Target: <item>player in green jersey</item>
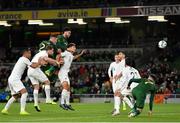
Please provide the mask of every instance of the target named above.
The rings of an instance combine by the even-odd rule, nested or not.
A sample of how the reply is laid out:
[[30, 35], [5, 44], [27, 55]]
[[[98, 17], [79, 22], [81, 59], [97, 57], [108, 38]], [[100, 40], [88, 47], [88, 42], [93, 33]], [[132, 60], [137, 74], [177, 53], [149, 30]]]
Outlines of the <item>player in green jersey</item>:
[[63, 53], [67, 48], [68, 44], [68, 38], [70, 38], [71, 34], [71, 29], [69, 27], [65, 27], [63, 30], [63, 34], [62, 35], [58, 35], [57, 38], [57, 47], [61, 49]]
[[[57, 38], [56, 48], [59, 50], [59, 49], [62, 50], [58, 52], [63, 52], [67, 49], [68, 43], [67, 39], [68, 41], [68, 39], [71, 35], [71, 29], [69, 27], [65, 27], [63, 30], [63, 34], [62, 35], [58, 35]], [[46, 75], [50, 76], [53, 72], [54, 74], [54, 72], [56, 69], [56, 67], [52, 66], [47, 70], [45, 71]], [[57, 56], [56, 60], [59, 60], [57, 59], [61, 60], [61, 57], [59, 56]]]
[[144, 109], [145, 98], [146, 100], [146, 95], [150, 93], [149, 110], [150, 108], [149, 115], [152, 115], [152, 111], [154, 98], [156, 90], [155, 82], [156, 80], [156, 76], [154, 74], [150, 74], [152, 75], [149, 75], [148, 79], [143, 78], [141, 79], [131, 79], [128, 84], [128, 87], [127, 88], [129, 89], [132, 82], [139, 83], [132, 91], [132, 95], [135, 100], [135, 104], [133, 109], [131, 111], [128, 116], [130, 117], [134, 117], [139, 115], [142, 111], [143, 107]]
[[56, 45], [57, 41], [57, 35], [50, 35], [50, 39], [48, 40], [42, 41], [39, 45], [39, 51], [45, 50], [48, 45], [51, 45], [54, 49], [54, 51], [57, 51]]
[[[57, 35], [50, 35], [50, 39], [48, 40], [42, 41], [39, 45], [39, 51], [45, 50], [47, 46], [52, 46], [54, 50], [54, 53], [51, 57], [51, 58], [56, 59], [57, 51], [56, 42], [57, 44]], [[48, 65], [41, 67], [42, 71], [44, 71], [44, 72], [49, 69], [50, 69], [51, 65]], [[48, 78], [51, 80], [49, 81], [53, 80], [50, 78], [55, 78], [53, 77], [48, 76]]]

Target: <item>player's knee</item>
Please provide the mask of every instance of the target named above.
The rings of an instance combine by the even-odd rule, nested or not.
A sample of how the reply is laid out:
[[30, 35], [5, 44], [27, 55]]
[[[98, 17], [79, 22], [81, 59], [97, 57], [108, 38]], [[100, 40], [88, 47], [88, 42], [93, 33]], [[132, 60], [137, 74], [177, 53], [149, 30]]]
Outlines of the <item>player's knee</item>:
[[28, 93], [27, 92], [27, 91], [24, 87], [20, 92], [22, 94]]
[[46, 86], [47, 85], [50, 85], [50, 81], [48, 80], [44, 82]]
[[16, 95], [11, 95], [17, 100], [20, 96], [20, 94], [14, 94]]
[[63, 82], [62, 85], [63, 89], [69, 90], [69, 87], [68, 82]]
[[35, 90], [39, 90], [39, 84], [34, 84], [36, 85], [33, 85]]

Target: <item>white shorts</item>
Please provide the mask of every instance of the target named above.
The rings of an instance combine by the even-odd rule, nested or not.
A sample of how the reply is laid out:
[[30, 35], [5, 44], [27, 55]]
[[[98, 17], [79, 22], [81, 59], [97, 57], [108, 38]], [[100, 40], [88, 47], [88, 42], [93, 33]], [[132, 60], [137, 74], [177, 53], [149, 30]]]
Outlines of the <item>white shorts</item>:
[[28, 70], [27, 74], [28, 74], [29, 79], [30, 79], [32, 84], [34, 85], [35, 84], [39, 84], [39, 82], [42, 82], [49, 81], [49, 80], [45, 74], [44, 74], [40, 68], [34, 68], [36, 69], [29, 67]]
[[130, 89], [123, 89], [121, 92], [122, 95], [132, 95], [132, 90]]
[[121, 92], [122, 95], [132, 95], [132, 91], [134, 87], [135, 88], [138, 84], [139, 83], [133, 83], [130, 85], [130, 89], [124, 88]]
[[68, 76], [68, 72], [61, 71], [61, 73], [59, 70], [58, 77], [60, 81], [60, 83], [67, 82], [68, 82], [69, 86], [70, 85], [70, 81]]
[[25, 87], [22, 82], [21, 80], [17, 80], [10, 78], [8, 80], [8, 84], [11, 92], [11, 96], [12, 95], [19, 93], [19, 91], [25, 88]]

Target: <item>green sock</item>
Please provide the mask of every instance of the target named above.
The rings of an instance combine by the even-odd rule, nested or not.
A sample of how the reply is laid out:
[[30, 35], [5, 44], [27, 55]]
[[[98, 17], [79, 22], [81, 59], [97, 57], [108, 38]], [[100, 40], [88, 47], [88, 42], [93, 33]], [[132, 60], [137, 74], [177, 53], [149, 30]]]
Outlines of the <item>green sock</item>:
[[52, 66], [47, 70], [51, 73], [55, 71], [55, 67], [53, 66]]

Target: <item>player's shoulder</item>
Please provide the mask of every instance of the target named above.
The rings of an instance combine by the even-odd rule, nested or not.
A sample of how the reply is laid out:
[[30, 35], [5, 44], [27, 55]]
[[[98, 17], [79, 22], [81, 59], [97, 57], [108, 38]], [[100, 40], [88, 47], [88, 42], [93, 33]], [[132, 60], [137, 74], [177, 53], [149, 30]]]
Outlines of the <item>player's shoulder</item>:
[[132, 67], [130, 67], [131, 71], [135, 71], [136, 73], [137, 69], [133, 67]]
[[36, 54], [38, 55], [47, 55], [47, 54], [46, 50], [42, 50], [38, 53]]
[[111, 62], [110, 64], [111, 66], [116, 64], [116, 62]]
[[29, 60], [29, 59], [23, 56], [22, 56], [18, 59], [21, 60]]
[[63, 35], [58, 35], [57, 38], [61, 38], [62, 36]]
[[69, 53], [66, 49], [65, 51], [60, 54], [64, 55], [68, 55]]
[[40, 44], [47, 44], [51, 43], [47, 40], [43, 40], [45, 41], [40, 42]]
[[64, 39], [63, 35], [58, 35], [57, 37], [58, 41], [62, 41], [63, 37]]
[[65, 51], [67, 55], [73, 56], [74, 55], [70, 52], [66, 50], [67, 51]]
[[27, 58], [23, 56], [21, 56], [18, 61], [23, 62], [28, 62], [26, 61], [30, 62], [31, 61]]

